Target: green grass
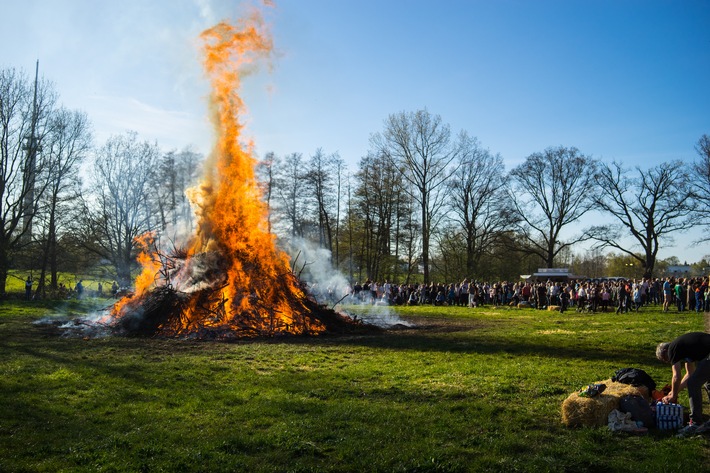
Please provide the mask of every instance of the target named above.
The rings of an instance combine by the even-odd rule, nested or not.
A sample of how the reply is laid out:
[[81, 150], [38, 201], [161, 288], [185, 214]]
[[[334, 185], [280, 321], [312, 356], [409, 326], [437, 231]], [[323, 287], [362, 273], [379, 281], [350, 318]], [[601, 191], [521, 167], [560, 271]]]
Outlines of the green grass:
[[[92, 310], [91, 301], [55, 304], [17, 301], [0, 304], [0, 471], [167, 471], [171, 472], [294, 471], [448, 472], [453, 471], [647, 471], [699, 471], [697, 467], [710, 464], [709, 437], [682, 440], [655, 430], [644, 436], [615, 435], [604, 428], [567, 429], [560, 422], [560, 404], [570, 393], [590, 383], [608, 378], [619, 368], [632, 366], [644, 369], [661, 385], [670, 381], [670, 368], [654, 360], [655, 343], [688, 331], [705, 329], [701, 315], [653, 310], [628, 315], [561, 313], [514, 309], [410, 308], [399, 313], [417, 327], [378, 334], [230, 342], [116, 338], [62, 338], [51, 325], [32, 324], [38, 317], [68, 317]], [[687, 407], [687, 394], [680, 399]]]
[[[96, 296], [99, 283], [101, 283], [104, 297], [110, 293], [112, 284], [114, 280], [107, 276], [110, 271], [103, 268], [97, 268], [93, 273], [80, 274], [66, 273], [62, 272], [58, 274], [58, 284], [63, 284], [69, 290], [73, 290], [79, 280], [82, 280], [87, 296]], [[9, 270], [8, 277], [6, 282], [5, 291], [13, 298], [24, 298], [25, 290], [25, 282], [27, 277], [30, 276], [34, 279], [33, 290], [37, 290], [37, 279], [40, 275], [39, 271], [35, 270]], [[49, 273], [46, 276], [46, 283], [49, 284]]]

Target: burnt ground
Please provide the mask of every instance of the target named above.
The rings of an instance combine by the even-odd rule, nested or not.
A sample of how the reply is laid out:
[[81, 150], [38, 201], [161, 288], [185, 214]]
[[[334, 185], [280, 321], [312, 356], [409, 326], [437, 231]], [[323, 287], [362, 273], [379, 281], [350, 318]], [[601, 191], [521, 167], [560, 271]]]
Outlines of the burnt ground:
[[131, 345], [145, 342], [146, 338], [156, 341], [161, 341], [177, 350], [181, 347], [208, 342], [221, 343], [247, 343], [262, 342], [285, 343], [317, 343], [321, 340], [336, 344], [339, 340], [348, 343], [359, 341], [367, 343], [367, 338], [376, 343], [379, 338], [402, 339], [428, 337], [436, 338], [442, 335], [473, 330], [488, 325], [478, 320], [431, 316], [402, 318], [402, 323], [384, 328], [366, 324], [348, 324], [338, 330], [318, 335], [281, 335], [269, 337], [234, 337], [228, 338], [166, 337], [158, 335], [150, 337], [133, 337], [116, 334], [107, 329], [96, 328], [84, 323], [80, 314], [69, 314], [62, 316], [54, 316], [35, 319], [20, 317], [0, 318], [0, 330], [5, 334], [0, 341], [0, 345], [16, 344], [20, 345], [49, 342], [65, 343], [78, 339], [103, 343], [109, 343], [113, 340], [124, 340], [118, 343]]

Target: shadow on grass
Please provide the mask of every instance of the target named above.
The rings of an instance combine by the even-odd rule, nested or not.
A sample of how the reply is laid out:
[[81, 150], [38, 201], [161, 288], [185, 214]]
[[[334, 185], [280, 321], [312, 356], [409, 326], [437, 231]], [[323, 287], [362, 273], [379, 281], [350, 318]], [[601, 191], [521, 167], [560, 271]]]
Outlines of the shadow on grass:
[[[77, 344], [85, 344], [87, 350], [97, 350], [97, 344], [119, 350], [127, 355], [141, 355], [222, 352], [236, 345], [246, 345], [267, 343], [320, 346], [337, 345], [350, 345], [379, 349], [430, 352], [442, 352], [466, 354], [505, 355], [593, 360], [626, 364], [631, 360], [638, 360], [639, 354], [638, 348], [611, 345], [601, 346], [596, 342], [565, 338], [554, 339], [531, 334], [525, 338], [512, 336], [500, 337], [490, 330], [496, 324], [478, 320], [453, 321], [445, 319], [430, 321], [413, 328], [399, 327], [389, 330], [375, 330], [366, 334], [333, 334], [309, 337], [293, 336], [231, 340], [200, 340], [149, 338], [110, 337], [94, 339], [66, 338], [56, 325], [35, 325], [26, 318], [3, 324], [5, 336], [0, 338], [0, 351], [9, 354], [15, 351], [40, 359], [44, 358], [57, 363], [80, 362], [76, 350], [83, 351]], [[89, 357], [85, 363], [94, 369], [109, 370], [112, 374], [140, 379], [140, 373], [130, 369], [124, 371], [115, 365], [105, 366]], [[653, 347], [649, 347], [648, 357], [641, 361], [653, 361]]]
[[[541, 357], [593, 360], [601, 360], [608, 362], [628, 363], [630, 359], [638, 359], [638, 351], [621, 347], [609, 347], [605, 349], [595, 346], [578, 343], [574, 346], [563, 346], [552, 344], [547, 340], [534, 341], [530, 340], [508, 340], [500, 338], [492, 338], [487, 336], [459, 338], [450, 336], [421, 334], [397, 334], [385, 333], [383, 334], [357, 338], [345, 337], [338, 339], [329, 339], [329, 343], [347, 344], [393, 350], [406, 350], [427, 352], [435, 351], [466, 354], [505, 355]], [[309, 340], [305, 343], [318, 343]]]

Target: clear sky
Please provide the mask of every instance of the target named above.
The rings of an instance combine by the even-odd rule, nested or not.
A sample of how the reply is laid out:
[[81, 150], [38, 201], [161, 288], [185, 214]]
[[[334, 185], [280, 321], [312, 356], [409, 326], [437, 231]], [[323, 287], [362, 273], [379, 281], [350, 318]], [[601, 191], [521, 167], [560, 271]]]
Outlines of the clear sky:
[[[442, 0], [275, 0], [275, 7], [263, 9], [274, 38], [276, 53], [270, 63], [244, 83], [243, 95], [249, 109], [247, 129], [260, 155], [272, 150], [280, 156], [296, 151], [308, 156], [320, 147], [327, 153], [338, 152], [353, 170], [368, 148], [370, 134], [380, 131], [388, 114], [426, 108], [456, 130], [465, 130], [493, 152], [501, 154], [509, 170], [527, 156], [551, 146], [574, 146], [593, 157], [647, 168], [675, 158], [689, 163], [698, 157], [693, 147], [703, 133], [710, 134], [710, 0], [487, 0], [450, 1]], [[198, 33], [223, 19], [233, 19], [244, 12], [244, 2], [220, 0], [123, 0], [119, 2], [88, 0], [0, 0], [4, 20], [0, 35], [0, 67], [16, 67], [33, 75], [36, 59], [40, 61], [40, 75], [53, 82], [65, 107], [87, 111], [99, 144], [112, 134], [133, 130], [167, 150], [191, 146], [206, 154], [212, 145], [205, 98], [208, 92], [199, 54]], [[675, 254], [691, 263], [710, 253], [709, 245], [688, 249], [689, 238], [678, 238], [675, 247], [660, 252], [662, 258]]]

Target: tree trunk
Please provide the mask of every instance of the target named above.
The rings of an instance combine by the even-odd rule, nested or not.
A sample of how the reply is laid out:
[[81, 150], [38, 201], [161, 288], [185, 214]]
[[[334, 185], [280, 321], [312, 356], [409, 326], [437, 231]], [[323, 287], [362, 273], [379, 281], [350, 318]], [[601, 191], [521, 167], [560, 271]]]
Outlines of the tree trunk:
[[646, 279], [651, 279], [653, 276], [653, 272], [655, 264], [655, 256], [647, 252], [644, 264], [644, 270], [643, 277]]
[[[45, 298], [46, 294], [46, 277], [47, 269], [52, 253], [52, 249], [56, 244], [56, 218], [55, 220], [57, 200], [56, 202], [56, 196], [52, 198], [52, 202], [49, 211], [49, 219], [47, 231], [47, 238], [45, 242], [40, 268], [40, 274], [35, 292], [35, 298]], [[56, 279], [56, 275], [54, 275], [54, 279]]]
[[549, 268], [553, 268], [554, 266], [554, 248], [556, 241], [555, 237], [550, 236], [548, 241], [549, 241], [547, 250], [546, 261], [546, 267]]
[[430, 230], [427, 212], [427, 201], [425, 197], [423, 197], [421, 206], [422, 208], [422, 256], [424, 275], [424, 285], [429, 283], [429, 231]]
[[8, 275], [9, 267], [9, 261], [7, 252], [5, 247], [0, 247], [0, 299], [7, 299], [6, 284]]
[[49, 259], [50, 277], [50, 287], [53, 291], [58, 289], [58, 254], [57, 250], [58, 246], [56, 239], [56, 233], [49, 243], [50, 245]]
[[42, 260], [40, 266], [40, 273], [39, 277], [37, 281], [37, 286], [35, 292], [35, 299], [45, 298], [46, 293], [45, 288], [46, 272], [48, 263], [49, 251], [49, 238], [48, 238], [43, 250]]
[[466, 273], [467, 271], [466, 277], [473, 277], [475, 270], [473, 249], [472, 247], [473, 245], [469, 242], [467, 242], [466, 266]]

